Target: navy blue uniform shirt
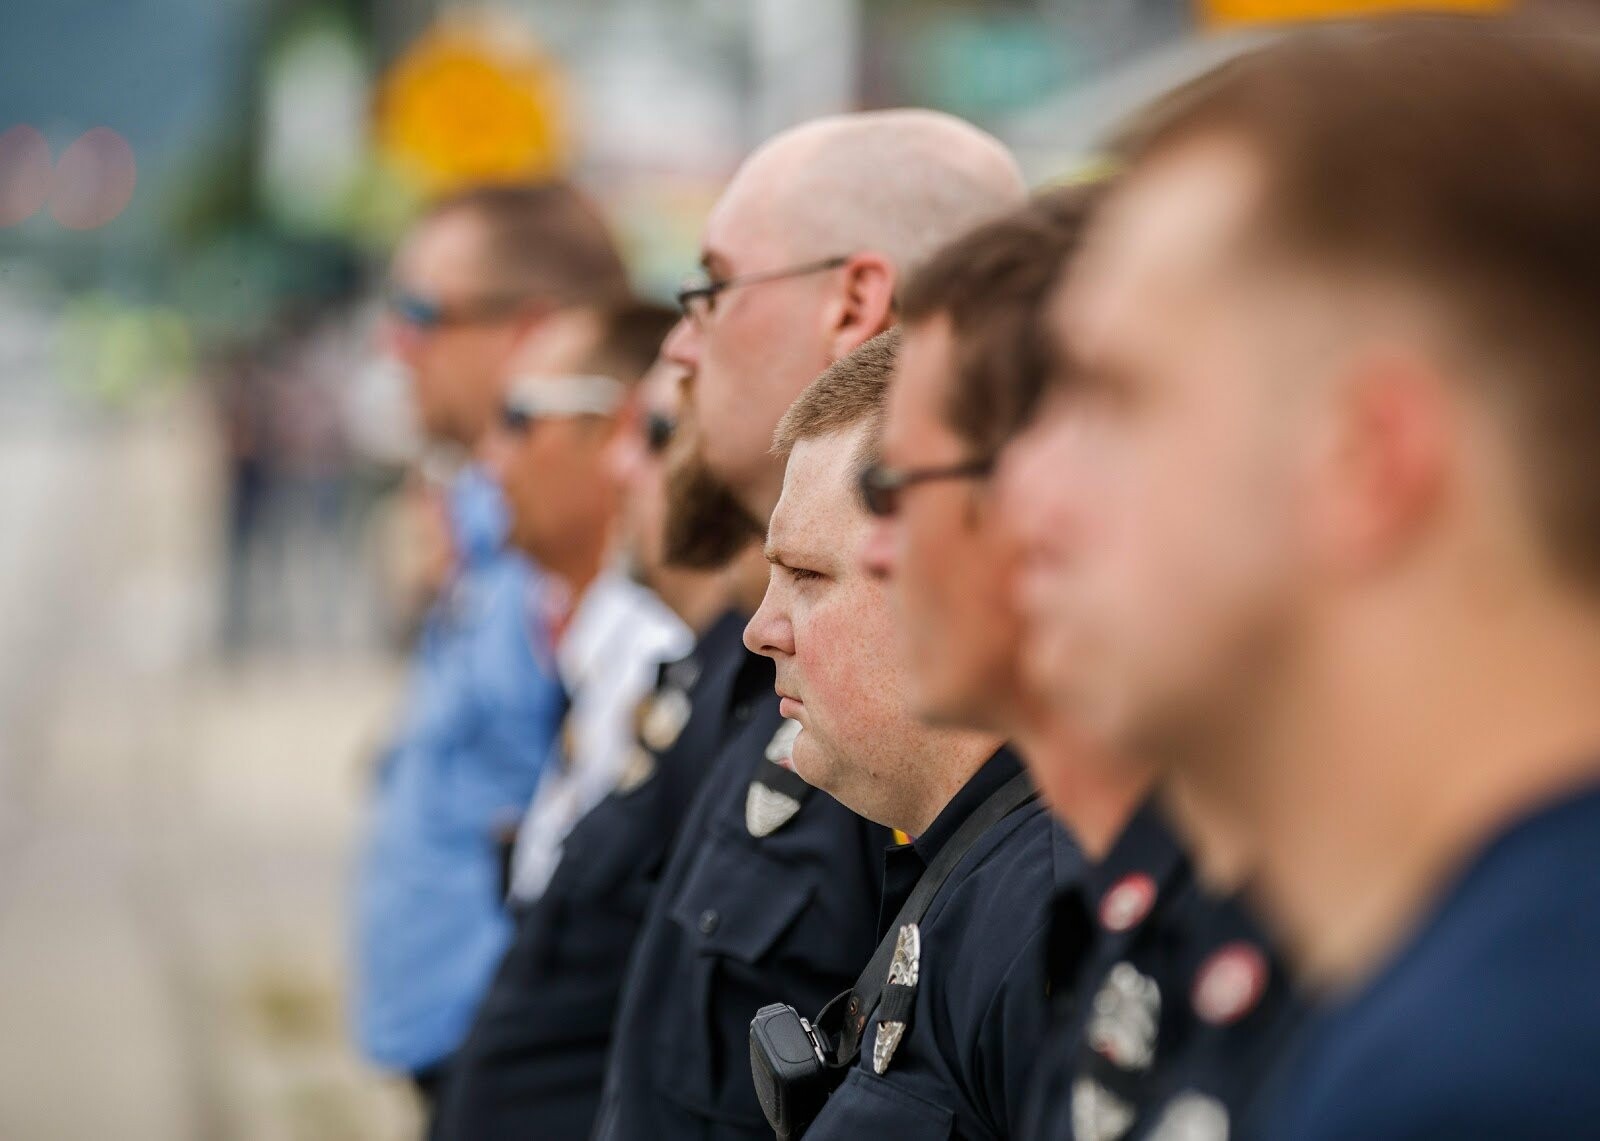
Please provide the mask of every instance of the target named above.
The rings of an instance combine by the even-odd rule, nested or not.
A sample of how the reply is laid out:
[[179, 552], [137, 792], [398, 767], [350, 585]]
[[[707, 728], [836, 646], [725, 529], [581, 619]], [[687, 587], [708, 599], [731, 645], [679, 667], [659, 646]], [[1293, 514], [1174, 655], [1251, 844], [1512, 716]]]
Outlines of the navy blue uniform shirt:
[[[1036, 799], [1011, 812], [981, 836], [942, 886], [920, 922], [919, 965], [911, 1018], [882, 1075], [875, 1071], [873, 1046], [881, 1018], [873, 1017], [863, 1034], [860, 1058], [805, 1135], [808, 1141], [900, 1137], [925, 1139], [1010, 1137], [1018, 1126], [1029, 1073], [1048, 1022], [1045, 947], [1057, 857], [1082, 868], [1076, 849]], [[885, 933], [921, 875], [963, 822], [1022, 768], [1014, 754], [1002, 748], [961, 789], [921, 837], [885, 853], [885, 886], [880, 933]]]
[[779, 1001], [812, 1012], [850, 986], [875, 949], [881, 856], [891, 833], [860, 818], [767, 759], [768, 750], [798, 727], [778, 716], [771, 660], [751, 655], [744, 669], [767, 685], [767, 700], [718, 757], [685, 821], [639, 939], [620, 1006], [596, 1136], [613, 1141], [772, 1137], [752, 1087], [748, 1027], [758, 1008]]
[[593, 1127], [616, 1010], [629, 956], [675, 833], [729, 726], [741, 723], [734, 712], [764, 699], [770, 691], [735, 686], [747, 654], [741, 642], [745, 616], [729, 611], [710, 626], [687, 658], [661, 666], [658, 688], [640, 711], [640, 749], [615, 792], [574, 825], [564, 842], [561, 859], [545, 891], [520, 913], [513, 941], [453, 1066], [434, 1128], [434, 1137], [475, 1141], [503, 1138], [586, 1138]]
[[1258, 1095], [1301, 1014], [1280, 964], [1251, 919], [1235, 903], [1210, 896], [1197, 884], [1185, 854], [1152, 803], [1140, 809], [1082, 891], [1067, 891], [1059, 901], [1052, 948], [1058, 982], [1058, 1019], [1034, 1076], [1027, 1136], [1080, 1141], [1224, 1141], [1242, 1136], [1244, 1124], [1258, 1108]]
[[1490, 843], [1445, 893], [1404, 948], [1362, 990], [1318, 1017], [1309, 1028], [1265, 1136], [1303, 1141], [1434, 1141], [1489, 1138], [1543, 1141], [1600, 1136], [1600, 789], [1589, 789], [1535, 812]]

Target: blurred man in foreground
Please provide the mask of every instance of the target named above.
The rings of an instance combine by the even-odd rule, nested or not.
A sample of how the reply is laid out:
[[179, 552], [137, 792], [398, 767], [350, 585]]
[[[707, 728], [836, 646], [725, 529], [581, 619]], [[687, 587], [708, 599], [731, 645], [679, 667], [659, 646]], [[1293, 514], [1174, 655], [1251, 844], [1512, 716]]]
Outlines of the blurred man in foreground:
[[[856, 1017], [821, 1018], [837, 1065], [850, 1065], [805, 1136], [817, 1139], [884, 1135], [1010, 1137], [1020, 1118], [1028, 1071], [1045, 1025], [1043, 943], [1051, 893], [1054, 826], [1016, 757], [994, 734], [922, 725], [908, 699], [908, 664], [899, 656], [888, 592], [859, 556], [872, 525], [860, 493], [862, 471], [873, 471], [900, 331], [890, 329], [832, 366], [806, 389], [780, 422], [774, 451], [788, 458], [782, 494], [772, 517], [766, 548], [773, 571], [765, 599], [746, 632], [747, 645], [775, 659], [786, 712], [802, 724], [792, 755], [797, 773], [860, 814], [915, 838], [884, 853], [879, 958], [858, 983]], [[870, 991], [879, 986], [883, 1000], [871, 1004]], [[936, 887], [915, 892], [927, 876]]]
[[[945, 246], [908, 281], [901, 298], [905, 345], [890, 397], [882, 463], [863, 477], [869, 503], [881, 518], [863, 557], [891, 585], [915, 705], [933, 722], [979, 728], [1010, 737], [1071, 834], [1057, 831], [1040, 871], [1048, 877], [1031, 927], [1042, 929], [1057, 897], [1047, 945], [1016, 964], [1006, 986], [1032, 989], [1038, 1014], [1033, 1034], [994, 1052], [1027, 1058], [1030, 1092], [1024, 1109], [1018, 1080], [1008, 1133], [1046, 1138], [1073, 1129], [1081, 1139], [1139, 1136], [1163, 1120], [1177, 1089], [1202, 1091], [1224, 1116], [1239, 1112], [1258, 1086], [1254, 1044], [1275, 1037], [1282, 1010], [1283, 986], [1238, 1008], [1227, 1050], [1216, 1051], [1188, 1006], [1188, 993], [1223, 939], [1263, 950], [1233, 918], [1235, 911], [1198, 889], [1179, 841], [1152, 798], [1154, 767], [1095, 748], [1025, 675], [1018, 654], [1031, 640], [1012, 593], [1025, 547], [994, 472], [1040, 407], [1061, 357], [1044, 315], [1075, 255], [1096, 188], [1055, 190]], [[1159, 1019], [1133, 1004], [1119, 1009], [1109, 979], [1139, 971], [1141, 999], [1159, 1005]], [[1018, 916], [986, 961], [1003, 964], [1031, 926]], [[1092, 999], [1113, 1017], [1082, 1025]], [[1049, 1039], [1041, 1042], [1045, 1008], [1054, 1005], [1056, 1018]], [[1104, 1049], [1111, 1029], [1138, 1049]], [[1226, 1077], [1196, 1072], [1214, 1064], [1227, 1069]], [[1029, 512], [1024, 531], [1046, 526]]]
[[[747, 558], [732, 572], [687, 571], [663, 566], [660, 559], [664, 452], [674, 442], [678, 398], [676, 370], [656, 366], [642, 383], [637, 397], [622, 405], [604, 457], [605, 472], [591, 470], [586, 479], [614, 481], [620, 494], [611, 556], [632, 578], [651, 587], [700, 637], [691, 654], [650, 671], [654, 690], [610, 727], [626, 738], [626, 754], [598, 804], [577, 820], [560, 841], [558, 860], [543, 890], [519, 907], [517, 934], [463, 1047], [434, 1133], [443, 1138], [587, 1137], [592, 1128], [615, 1011], [629, 951], [671, 839], [716, 747], [743, 651], [738, 638], [745, 618], [737, 597], [740, 576], [748, 583], [760, 568]], [[670, 321], [645, 323], [628, 353], [652, 355]], [[525, 483], [528, 494], [543, 497], [571, 484], [573, 477], [537, 479], [530, 468]], [[611, 672], [630, 668], [620, 653], [609, 652], [596, 663]]]
[[[502, 851], [539, 778], [564, 707], [544, 631], [532, 622], [544, 585], [525, 559], [504, 549], [505, 508], [496, 488], [478, 468], [466, 466], [449, 489], [448, 510], [453, 566], [423, 631], [400, 726], [380, 768], [355, 893], [353, 1007], [356, 1034], [363, 1051], [379, 1066], [411, 1075], [430, 1100], [505, 947], [511, 929], [503, 908]], [[498, 410], [506, 363], [514, 349], [563, 307], [610, 301], [627, 290], [623, 267], [602, 221], [572, 188], [554, 185], [473, 189], [438, 203], [417, 223], [395, 259], [388, 332], [391, 349], [412, 378], [419, 420], [432, 445], [468, 456], [490, 426]]]
[[1262, 906], [1328, 1010], [1313, 1026], [1265, 1136], [1291, 1138], [1565, 1138], [1592, 1134], [1600, 1105], [1590, 1061], [1600, 1047], [1600, 880], [1600, 544], [1600, 437], [1600, 237], [1592, 211], [1600, 192], [1600, 51], [1593, 41], [1488, 23], [1437, 21], [1350, 28], [1284, 41], [1225, 67], [1153, 110], [1126, 141], [1127, 177], [1111, 195], [1068, 287], [1063, 328], [1079, 366], [1049, 440], [1061, 533], [1040, 614], [1056, 693], [1102, 739], [1161, 762], [1192, 798], [1202, 861], [1248, 864]]
[[[708, 278], [681, 294], [685, 317], [668, 341], [664, 355], [688, 370], [697, 449], [671, 473], [668, 556], [717, 566], [763, 530], [782, 483], [782, 463], [770, 454], [772, 430], [797, 393], [824, 368], [892, 323], [894, 294], [902, 273], [940, 242], [1020, 200], [1024, 188], [1014, 163], [997, 141], [954, 119], [925, 112], [893, 112], [819, 120], [778, 136], [745, 162], [706, 224], [702, 261]], [[887, 835], [814, 790], [783, 765], [797, 729], [769, 701], [754, 712], [725, 746], [687, 819], [640, 937], [621, 1006], [597, 1133], [601, 1138], [726, 1138], [771, 1136], [751, 1086], [749, 1023], [759, 1008], [774, 1001], [813, 1011], [850, 986], [877, 944], [878, 857]], [[746, 680], [771, 692], [772, 664], [752, 655]]]

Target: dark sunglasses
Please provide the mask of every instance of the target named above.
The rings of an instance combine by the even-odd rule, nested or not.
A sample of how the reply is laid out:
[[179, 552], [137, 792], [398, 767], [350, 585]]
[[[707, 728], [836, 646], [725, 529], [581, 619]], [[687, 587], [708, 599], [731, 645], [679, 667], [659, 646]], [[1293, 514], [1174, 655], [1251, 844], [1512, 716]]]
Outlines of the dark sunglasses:
[[392, 316], [404, 324], [420, 330], [429, 331], [444, 327], [488, 322], [502, 319], [528, 303], [531, 299], [521, 296], [488, 297], [469, 303], [447, 307], [440, 302], [398, 287], [391, 287], [386, 296], [386, 305]]
[[646, 449], [652, 455], [661, 455], [670, 444], [676, 432], [677, 426], [676, 420], [667, 414], [656, 411], [652, 411], [646, 414], [644, 425], [644, 434]]
[[953, 479], [982, 478], [992, 473], [996, 462], [992, 459], [980, 459], [943, 467], [898, 470], [876, 463], [865, 468], [858, 477], [858, 488], [864, 507], [871, 515], [882, 518], [899, 514], [901, 494], [908, 488], [923, 483]]

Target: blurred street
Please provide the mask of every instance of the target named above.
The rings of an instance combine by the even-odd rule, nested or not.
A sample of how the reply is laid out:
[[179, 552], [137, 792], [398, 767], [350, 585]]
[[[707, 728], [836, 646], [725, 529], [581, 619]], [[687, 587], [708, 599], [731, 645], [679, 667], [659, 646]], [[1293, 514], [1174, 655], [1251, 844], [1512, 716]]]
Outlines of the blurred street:
[[211, 655], [220, 553], [214, 428], [194, 395], [142, 412], [87, 417], [36, 372], [47, 368], [42, 336], [7, 328], [7, 385], [0, 389], [0, 729], [0, 1026], [0, 1139], [399, 1138], [412, 1128], [406, 1091], [381, 1084], [349, 1054], [340, 1006], [341, 902], [364, 758], [392, 700], [393, 666], [378, 659], [260, 660], [218, 670]]

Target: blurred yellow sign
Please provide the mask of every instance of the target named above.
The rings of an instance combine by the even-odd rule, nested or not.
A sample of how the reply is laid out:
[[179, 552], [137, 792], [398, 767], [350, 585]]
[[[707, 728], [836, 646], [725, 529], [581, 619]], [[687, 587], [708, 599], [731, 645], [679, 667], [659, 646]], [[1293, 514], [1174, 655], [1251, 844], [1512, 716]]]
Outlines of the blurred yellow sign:
[[1305, 20], [1348, 19], [1407, 12], [1460, 12], [1488, 14], [1512, 8], [1512, 0], [1199, 0], [1200, 15], [1206, 24], [1213, 27], [1247, 23], [1286, 23]]
[[418, 39], [391, 67], [380, 85], [377, 107], [377, 140], [387, 158], [434, 194], [473, 182], [540, 179], [561, 173], [567, 165], [568, 152], [559, 73], [527, 31], [507, 17], [477, 15], [443, 21]]

